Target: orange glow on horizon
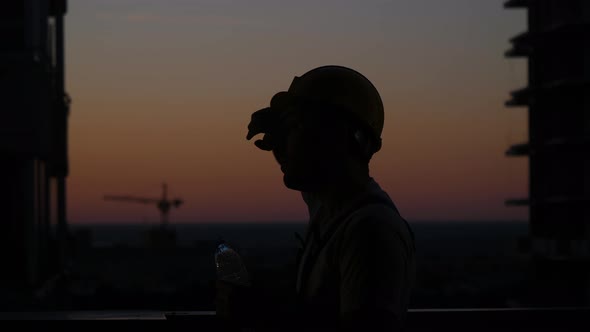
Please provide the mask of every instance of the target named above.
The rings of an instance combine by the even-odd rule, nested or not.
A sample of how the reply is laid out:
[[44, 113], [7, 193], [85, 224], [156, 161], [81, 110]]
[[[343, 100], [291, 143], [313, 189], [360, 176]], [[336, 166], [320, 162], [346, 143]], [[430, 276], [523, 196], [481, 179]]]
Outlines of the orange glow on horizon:
[[[382, 150], [371, 160], [371, 175], [385, 188], [408, 220], [488, 220], [527, 219], [527, 209], [503, 206], [504, 199], [527, 196], [527, 159], [511, 159], [503, 155], [508, 146], [526, 140], [526, 111], [505, 108], [503, 104], [509, 92], [525, 80], [525, 65], [502, 57], [510, 36], [526, 23], [503, 11], [501, 4], [481, 5], [482, 22], [471, 22], [467, 13], [425, 13], [419, 8], [408, 9], [425, 16], [415, 21], [398, 17], [393, 21], [371, 7], [343, 9], [342, 15], [366, 15], [363, 30], [355, 30], [339, 35], [335, 24], [345, 24], [337, 17], [331, 26], [311, 15], [304, 29], [277, 11], [277, 21], [261, 21], [258, 17], [224, 16], [190, 17], [184, 4], [148, 13], [125, 12], [119, 3], [106, 1], [98, 9], [78, 7], [73, 2], [67, 18], [67, 89], [72, 98], [70, 122], [70, 175], [68, 181], [70, 223], [105, 222], [158, 222], [157, 208], [138, 204], [107, 202], [101, 198], [107, 193], [159, 197], [161, 182], [168, 182], [170, 196], [183, 198], [187, 203], [171, 213], [171, 222], [266, 222], [305, 221], [308, 211], [299, 194], [284, 187], [281, 173], [270, 153], [259, 151], [245, 136], [251, 112], [266, 106], [274, 92], [287, 89], [293, 77], [321, 64], [336, 63], [355, 68], [372, 80], [382, 95], [386, 111]], [[462, 24], [472, 24], [468, 32]], [[502, 26], [491, 32], [489, 26]], [[445, 29], [435, 25], [451, 24]]]

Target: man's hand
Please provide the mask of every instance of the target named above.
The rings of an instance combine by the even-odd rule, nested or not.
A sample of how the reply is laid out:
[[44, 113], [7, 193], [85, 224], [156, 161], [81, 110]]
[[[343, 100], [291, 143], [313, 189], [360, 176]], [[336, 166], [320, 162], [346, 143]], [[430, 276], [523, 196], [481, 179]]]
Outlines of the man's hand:
[[230, 320], [232, 316], [232, 308], [231, 303], [232, 299], [232, 295], [234, 291], [234, 286], [226, 282], [219, 280], [215, 280], [215, 300], [216, 316], [223, 319]]
[[255, 312], [256, 300], [251, 287], [232, 284], [221, 280], [215, 280], [215, 298], [216, 316], [226, 321], [242, 324], [251, 320], [252, 316]]

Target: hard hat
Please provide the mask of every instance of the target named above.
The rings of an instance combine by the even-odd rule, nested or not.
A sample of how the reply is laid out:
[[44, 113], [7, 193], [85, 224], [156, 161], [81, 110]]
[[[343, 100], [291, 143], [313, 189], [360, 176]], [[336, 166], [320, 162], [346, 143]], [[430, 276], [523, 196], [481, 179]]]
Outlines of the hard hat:
[[384, 124], [384, 110], [382, 101], [379, 93], [373, 84], [364, 76], [351, 68], [335, 65], [326, 65], [311, 70], [302, 75], [294, 78], [287, 92], [293, 98], [302, 98], [335, 107], [349, 113], [370, 135], [373, 146], [373, 153], [381, 149], [381, 136]]
[[365, 151], [364, 154], [368, 157], [381, 149], [381, 137], [384, 121], [384, 114], [382, 101], [376, 88], [366, 77], [354, 70], [346, 67], [334, 65], [326, 65], [311, 70], [302, 75], [294, 78], [288, 90], [275, 94], [271, 100], [270, 106], [253, 113], [248, 128], [247, 140], [249, 140], [261, 132], [265, 134], [263, 139], [255, 141], [255, 145], [261, 149], [269, 151], [273, 150], [280, 131], [281, 115], [289, 113], [292, 109], [309, 110], [306, 105], [314, 109], [330, 109], [341, 113], [343, 117], [353, 121], [358, 128], [354, 135]]

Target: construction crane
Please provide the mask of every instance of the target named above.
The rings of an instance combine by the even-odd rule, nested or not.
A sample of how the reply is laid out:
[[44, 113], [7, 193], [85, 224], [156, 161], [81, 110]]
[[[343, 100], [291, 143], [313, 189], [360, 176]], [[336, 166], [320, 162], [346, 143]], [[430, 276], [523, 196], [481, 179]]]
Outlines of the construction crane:
[[146, 204], [155, 204], [160, 211], [161, 221], [161, 227], [164, 228], [167, 226], [169, 221], [168, 217], [170, 209], [173, 207], [177, 208], [184, 203], [182, 199], [173, 199], [169, 200], [167, 196], [167, 184], [163, 182], [162, 187], [162, 198], [159, 199], [155, 198], [147, 198], [131, 196], [123, 196], [105, 195], [104, 198], [105, 200], [114, 201], [119, 201], [132, 202]]

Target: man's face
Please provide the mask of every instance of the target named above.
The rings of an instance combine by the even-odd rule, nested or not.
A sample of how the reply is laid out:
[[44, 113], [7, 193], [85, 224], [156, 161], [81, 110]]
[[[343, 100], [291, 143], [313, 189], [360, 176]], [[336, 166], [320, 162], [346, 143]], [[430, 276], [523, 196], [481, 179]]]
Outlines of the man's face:
[[346, 127], [338, 117], [323, 115], [315, 110], [308, 112], [293, 110], [284, 114], [282, 121], [281, 137], [278, 141], [273, 153], [284, 174], [284, 183], [288, 188], [301, 191], [311, 192], [324, 189], [332, 185], [338, 180], [346, 166], [347, 156]]

